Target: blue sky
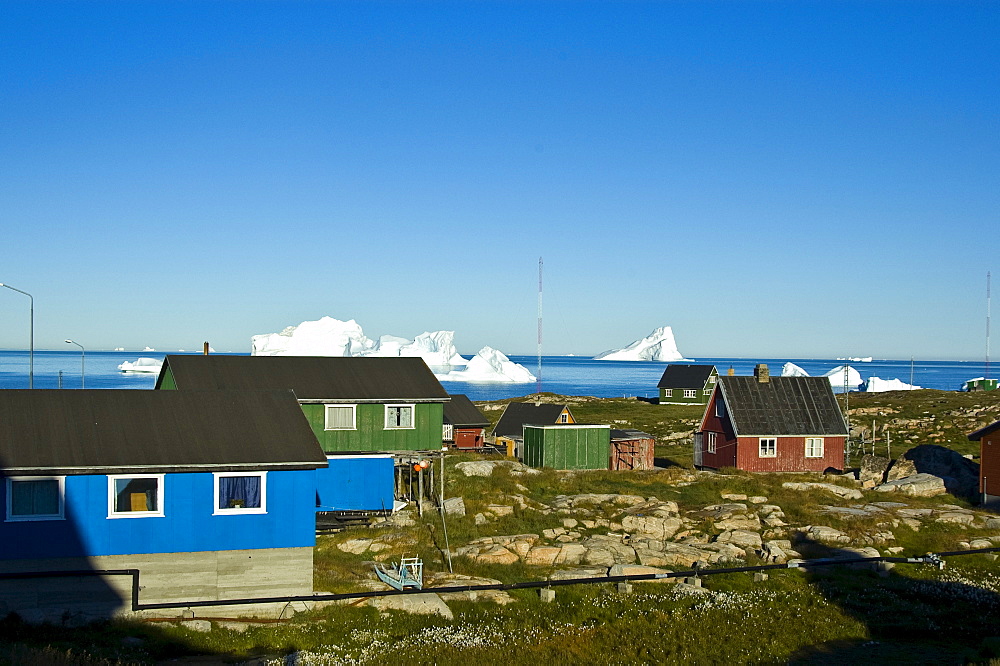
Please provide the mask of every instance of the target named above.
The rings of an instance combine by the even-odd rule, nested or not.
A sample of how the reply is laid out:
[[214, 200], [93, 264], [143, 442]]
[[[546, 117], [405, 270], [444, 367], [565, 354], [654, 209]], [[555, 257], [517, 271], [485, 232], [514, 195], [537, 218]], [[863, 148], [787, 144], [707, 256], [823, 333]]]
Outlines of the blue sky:
[[[463, 354], [489, 344], [512, 355], [536, 352], [537, 259], [544, 256], [544, 352], [590, 354], [621, 346], [669, 324], [686, 356], [841, 357], [981, 359], [985, 352], [985, 282], [1000, 245], [1000, 10], [995, 3], [951, 2], [596, 2], [301, 2], [4, 2], [0, 31], [0, 280], [35, 296], [35, 347], [63, 349], [69, 337], [92, 349], [153, 347], [250, 351], [250, 337], [322, 316], [358, 320], [370, 337], [452, 329]], [[27, 348], [27, 298], [0, 288], [0, 348]]]

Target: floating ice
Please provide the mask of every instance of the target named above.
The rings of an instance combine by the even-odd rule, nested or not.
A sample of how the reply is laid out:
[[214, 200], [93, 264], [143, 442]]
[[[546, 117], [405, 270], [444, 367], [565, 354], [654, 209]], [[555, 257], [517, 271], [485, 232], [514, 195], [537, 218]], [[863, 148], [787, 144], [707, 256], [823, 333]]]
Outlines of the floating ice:
[[871, 377], [867, 380], [865, 392], [879, 392], [903, 390], [911, 390], [920, 389], [920, 386], [908, 384], [896, 378], [890, 379], [883, 379], [876, 377]]
[[809, 377], [808, 373], [796, 364], [790, 362], [786, 362], [783, 367], [781, 372], [781, 376], [786, 377]]
[[594, 357], [595, 360], [644, 361], [661, 361], [668, 362], [686, 360], [678, 351], [671, 327], [667, 326], [657, 328], [648, 336], [634, 342], [622, 349], [606, 351]]
[[468, 363], [464, 370], [454, 370], [444, 374], [436, 375], [439, 380], [452, 381], [526, 383], [536, 381], [536, 377], [522, 365], [510, 361], [508, 357], [501, 352], [486, 345]]
[[146, 357], [141, 357], [134, 361], [126, 361], [118, 365], [118, 369], [122, 372], [151, 373], [159, 373], [162, 365], [163, 361], [159, 359]]
[[834, 388], [841, 388], [845, 386], [845, 375], [847, 380], [846, 385], [850, 388], [855, 388], [859, 386], [863, 383], [860, 373], [852, 367], [845, 364], [834, 368], [823, 375], [829, 379], [831, 384]]

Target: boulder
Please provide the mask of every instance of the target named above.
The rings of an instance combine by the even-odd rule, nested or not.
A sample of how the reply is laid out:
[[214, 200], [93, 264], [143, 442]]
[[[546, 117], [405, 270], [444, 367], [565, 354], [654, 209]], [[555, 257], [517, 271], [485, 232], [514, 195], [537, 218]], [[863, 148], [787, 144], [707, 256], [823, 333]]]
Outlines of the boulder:
[[826, 491], [847, 499], [863, 499], [863, 494], [855, 488], [849, 488], [828, 483], [806, 482], [785, 482], [781, 486], [788, 489], [803, 491], [817, 489]]
[[858, 474], [858, 479], [861, 483], [863, 488], [872, 488], [884, 482], [887, 471], [891, 463], [890, 459], [886, 457], [867, 454], [862, 457]]
[[581, 563], [587, 551], [586, 547], [581, 544], [575, 543], [567, 543], [560, 548], [560, 552], [555, 559], [554, 565], [577, 565]]
[[589, 567], [585, 568], [565, 569], [554, 572], [548, 579], [551, 580], [568, 580], [580, 578], [602, 578], [607, 576], [608, 567]]
[[754, 531], [740, 530], [726, 531], [717, 536], [716, 543], [729, 543], [743, 549], [760, 549], [762, 546], [762, 540], [760, 534]]
[[973, 500], [978, 497], [978, 489], [980, 465], [947, 447], [929, 444], [925, 444], [909, 449], [896, 463], [908, 469], [911, 464], [916, 473], [924, 473], [936, 476], [943, 480], [949, 494]]
[[621, 522], [623, 529], [633, 535], [640, 535], [663, 539], [668, 539], [678, 532], [682, 526], [682, 520], [677, 516], [665, 517], [653, 515], [626, 515]]
[[537, 566], [552, 566], [561, 552], [562, 548], [551, 546], [535, 546], [528, 551], [524, 557], [524, 563], [528, 565]]
[[[626, 565], [618, 564], [609, 568], [607, 576], [611, 577], [618, 576], [627, 576], [657, 574], [666, 574], [673, 573], [669, 570], [655, 567], [638, 565]], [[659, 578], [657, 579], [649, 579], [649, 582], [676, 582], [677, 578]]]
[[373, 540], [369, 538], [355, 538], [347, 540], [343, 543], [337, 544], [337, 548], [341, 551], [357, 555], [359, 555], [367, 551], [373, 542]]
[[813, 540], [824, 543], [847, 543], [851, 540], [845, 533], [828, 526], [809, 526], [806, 531], [806, 535]]
[[381, 611], [392, 610], [398, 610], [414, 614], [431, 615], [438, 615], [452, 621], [455, 616], [438, 594], [430, 593], [419, 593], [417, 594], [393, 595], [382, 597], [375, 597], [367, 599], [367, 605], [377, 608]]
[[945, 483], [942, 478], [926, 473], [920, 473], [890, 481], [875, 487], [876, 492], [899, 492], [910, 496], [921, 497], [930, 497], [948, 493]]
[[466, 509], [463, 497], [453, 497], [451, 498], [447, 498], [443, 503], [444, 511], [446, 515], [451, 515], [466, 516]]

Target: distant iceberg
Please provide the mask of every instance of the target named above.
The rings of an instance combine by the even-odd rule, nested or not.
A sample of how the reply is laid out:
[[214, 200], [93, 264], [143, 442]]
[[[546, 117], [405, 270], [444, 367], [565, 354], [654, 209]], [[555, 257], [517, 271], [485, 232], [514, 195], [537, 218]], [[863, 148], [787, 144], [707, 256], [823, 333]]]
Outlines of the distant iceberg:
[[444, 374], [436, 375], [439, 380], [452, 381], [528, 383], [536, 381], [536, 377], [522, 365], [510, 361], [508, 357], [501, 352], [486, 345], [468, 363], [464, 370], [454, 370]]
[[837, 360], [841, 360], [853, 362], [872, 362], [874, 358], [870, 356], [868, 357], [843, 357], [835, 359]]
[[152, 352], [156, 351], [156, 350], [148, 346], [147, 346], [142, 350], [145, 352]]
[[823, 375], [828, 378], [833, 388], [843, 388], [845, 385], [849, 388], [856, 388], [864, 383], [859, 372], [852, 367], [845, 364], [834, 368]]
[[163, 363], [160, 359], [145, 357], [141, 357], [134, 361], [126, 361], [118, 365], [118, 369], [122, 372], [147, 373], [159, 373]]
[[809, 376], [807, 372], [796, 364], [790, 362], [786, 362], [783, 367], [781, 373], [781, 377], [807, 377]]
[[635, 361], [652, 361], [669, 362], [687, 360], [678, 351], [671, 327], [667, 326], [657, 328], [648, 336], [632, 343], [625, 348], [603, 352], [594, 357], [595, 360]]
[[921, 389], [919, 386], [908, 384], [898, 379], [883, 379], [876, 377], [870, 377], [866, 383], [865, 392], [878, 392]]

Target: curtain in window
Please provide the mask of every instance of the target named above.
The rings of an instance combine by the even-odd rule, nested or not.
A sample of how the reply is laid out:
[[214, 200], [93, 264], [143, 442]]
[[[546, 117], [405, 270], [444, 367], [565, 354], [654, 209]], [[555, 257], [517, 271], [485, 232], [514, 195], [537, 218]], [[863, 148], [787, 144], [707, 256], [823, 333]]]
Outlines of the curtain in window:
[[59, 515], [59, 481], [50, 479], [48, 480], [26, 481], [11, 481], [11, 499], [12, 505], [10, 511], [11, 516]]
[[352, 419], [353, 409], [350, 407], [337, 407], [327, 406], [327, 429], [349, 429], [353, 427]]
[[260, 508], [261, 504], [261, 476], [219, 477], [219, 509], [236, 508]]
[[158, 478], [142, 478], [126, 479], [115, 479], [115, 491], [116, 495], [115, 512], [151, 511], [158, 511], [157, 496]]
[[413, 411], [412, 407], [407, 406], [405, 407], [388, 407], [386, 410], [386, 428], [409, 428], [413, 427]]

